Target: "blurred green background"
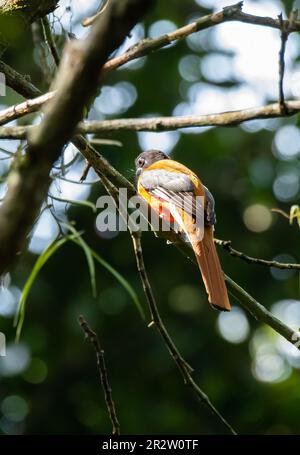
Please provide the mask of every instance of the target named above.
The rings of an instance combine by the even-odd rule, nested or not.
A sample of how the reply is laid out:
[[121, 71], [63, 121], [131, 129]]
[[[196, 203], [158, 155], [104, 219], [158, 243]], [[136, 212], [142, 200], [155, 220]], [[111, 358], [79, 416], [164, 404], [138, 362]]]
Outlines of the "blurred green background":
[[[226, 431], [204, 405], [200, 404], [183, 382], [158, 333], [141, 319], [126, 290], [105, 269], [97, 265], [97, 298], [92, 296], [87, 264], [82, 249], [69, 242], [50, 259], [36, 279], [28, 298], [25, 322], [20, 342], [16, 345], [13, 318], [21, 291], [39, 255], [59, 233], [56, 221], [46, 207], [32, 234], [29, 249], [0, 289], [0, 329], [7, 337], [7, 356], [0, 358], [0, 432], [4, 434], [90, 434], [109, 433], [111, 429], [99, 381], [93, 349], [84, 339], [77, 317], [82, 313], [99, 336], [105, 350], [107, 364], [122, 433], [216, 434]], [[175, 249], [146, 232], [143, 238], [145, 261], [162, 317], [176, 344], [186, 359], [195, 368], [194, 377], [216, 406], [240, 434], [300, 434], [299, 416], [300, 398], [299, 378], [300, 358], [299, 352], [265, 326], [256, 321], [232, 300], [233, 308], [231, 314], [220, 314], [209, 307], [198, 269]], [[234, 247], [256, 257], [292, 262], [299, 261], [299, 228], [270, 210], [277, 207], [289, 213], [290, 206], [299, 203], [300, 135], [297, 117], [282, 120], [254, 121], [235, 128], [202, 128], [169, 133], [123, 133], [105, 137], [122, 141], [123, 147], [103, 146], [98, 148], [115, 167], [133, 181], [133, 160], [140, 151], [149, 148], [160, 148], [195, 171], [214, 194], [217, 212], [216, 238], [232, 240]], [[280, 42], [278, 31], [243, 24], [229, 23], [200, 32], [108, 75], [89, 115], [91, 119], [208, 113], [243, 108], [276, 101], [278, 72], [277, 65]], [[219, 249], [224, 271], [264, 305], [296, 330], [300, 327], [299, 275], [292, 271], [272, 270], [240, 261]], [[84, 240], [132, 285], [147, 310], [128, 233], [99, 233], [96, 228], [96, 215], [88, 208], [54, 201], [49, 197], [52, 212], [60, 219], [76, 222], [77, 229], [84, 230]], [[142, 24], [137, 25], [122, 50], [145, 36], [157, 36], [184, 25], [193, 19], [230, 4], [226, 1], [158, 0], [155, 9]], [[41, 67], [54, 65], [46, 48], [34, 49], [31, 29], [19, 34], [1, 58], [23, 74], [29, 74], [34, 84], [44, 91], [48, 88]], [[79, 20], [95, 11], [97, 1], [62, 1], [60, 7], [49, 19], [59, 41], [70, 31], [80, 38], [88, 32], [80, 26]], [[99, 182], [92, 185], [80, 185], [57, 178], [52, 183], [50, 193], [61, 198], [95, 201], [105, 193]], [[300, 98], [299, 72], [300, 38], [294, 34], [289, 39], [287, 48], [285, 89], [287, 98]], [[281, 10], [289, 13], [293, 1], [245, 1], [245, 11], [276, 17]], [[78, 181], [85, 164], [79, 156], [74, 164], [67, 168], [63, 178]], [[6, 193], [5, 179], [11, 160], [0, 160], [1, 175], [0, 198]], [[1, 108], [23, 99], [8, 88], [6, 96], [0, 98]], [[0, 148], [14, 153], [18, 145], [15, 141], [0, 141]], [[70, 146], [64, 151], [65, 167], [77, 152]], [[38, 115], [20, 119], [19, 124], [40, 120]], [[63, 163], [59, 161], [52, 173], [59, 172]], [[97, 178], [91, 173], [89, 180]]]

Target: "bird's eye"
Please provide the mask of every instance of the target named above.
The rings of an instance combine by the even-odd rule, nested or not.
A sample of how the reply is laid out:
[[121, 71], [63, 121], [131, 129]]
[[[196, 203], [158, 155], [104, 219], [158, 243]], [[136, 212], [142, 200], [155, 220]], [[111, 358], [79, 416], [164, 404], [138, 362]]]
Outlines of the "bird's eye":
[[138, 163], [138, 164], [141, 168], [145, 163], [145, 159], [143, 158], [139, 158]]

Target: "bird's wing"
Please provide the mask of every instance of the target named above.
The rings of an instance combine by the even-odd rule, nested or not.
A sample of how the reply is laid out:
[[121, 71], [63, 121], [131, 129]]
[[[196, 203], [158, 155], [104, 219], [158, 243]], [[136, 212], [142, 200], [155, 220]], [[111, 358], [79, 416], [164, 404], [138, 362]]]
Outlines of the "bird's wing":
[[203, 205], [203, 200], [201, 197], [197, 198], [194, 189], [194, 185], [188, 175], [182, 173], [166, 171], [166, 170], [155, 169], [155, 170], [144, 171], [140, 178], [140, 183], [150, 195], [168, 203], [171, 204], [179, 209], [183, 209], [187, 213], [194, 218], [199, 215], [199, 211]]
[[140, 177], [140, 183], [149, 194], [174, 206], [180, 209], [182, 209], [194, 219], [198, 219], [203, 213], [203, 205], [204, 207], [204, 221], [206, 226], [211, 226], [216, 223], [215, 206], [214, 199], [209, 190], [205, 187], [203, 187], [205, 191], [205, 198], [200, 197], [196, 197], [194, 183], [187, 174], [179, 172], [173, 172], [162, 169], [145, 170]]

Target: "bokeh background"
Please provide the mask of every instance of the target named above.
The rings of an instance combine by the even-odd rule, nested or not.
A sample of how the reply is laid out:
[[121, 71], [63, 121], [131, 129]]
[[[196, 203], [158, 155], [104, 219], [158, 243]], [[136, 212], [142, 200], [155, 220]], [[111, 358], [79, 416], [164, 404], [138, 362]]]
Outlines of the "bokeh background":
[[[88, 268], [82, 249], [69, 241], [47, 263], [36, 278], [28, 298], [25, 320], [20, 342], [16, 345], [13, 319], [23, 287], [38, 257], [60, 233], [56, 219], [76, 222], [76, 228], [84, 231], [84, 240], [129, 282], [146, 310], [145, 300], [138, 277], [129, 233], [99, 233], [95, 227], [96, 217], [90, 207], [58, 201], [49, 197], [42, 214], [32, 232], [29, 248], [10, 275], [6, 276], [0, 290], [0, 330], [7, 336], [7, 356], [0, 358], [0, 432], [4, 434], [90, 434], [109, 433], [111, 429], [104, 403], [92, 347], [85, 341], [77, 320], [80, 313], [84, 315], [99, 335], [106, 353], [107, 363], [122, 432], [127, 434], [152, 433], [223, 433], [224, 429], [206, 407], [199, 404], [189, 389], [184, 386], [181, 377], [156, 331], [146, 327], [126, 290], [106, 269], [97, 265], [97, 297], [92, 296]], [[199, 273], [179, 252], [148, 232], [144, 236], [144, 254], [153, 289], [164, 321], [182, 354], [195, 369], [194, 377], [214, 403], [240, 434], [299, 434], [300, 389], [299, 384], [300, 353], [269, 328], [256, 321], [232, 300], [233, 308], [231, 314], [219, 314], [209, 307]], [[276, 207], [288, 212], [291, 205], [299, 203], [300, 147], [300, 131], [297, 117], [291, 118], [253, 121], [234, 128], [198, 128], [162, 133], [124, 133], [105, 137], [122, 141], [122, 147], [102, 145], [99, 149], [117, 169], [133, 180], [133, 160], [142, 149], [159, 148], [193, 169], [214, 194], [217, 208], [216, 237], [233, 241], [233, 246], [253, 256], [291, 262], [299, 261], [299, 227], [270, 210]], [[240, 23], [228, 23], [197, 33], [178, 43], [131, 63], [108, 75], [89, 115], [90, 119], [210, 113], [259, 105], [277, 100], [279, 31]], [[224, 271], [274, 313], [296, 330], [300, 327], [299, 275], [292, 271], [275, 270], [245, 263], [219, 250]], [[119, 53], [145, 36], [158, 36], [233, 2], [206, 0], [173, 0], [169, 2], [158, 0], [155, 9], [144, 22], [137, 25]], [[91, 171], [87, 184], [77, 184], [85, 164], [71, 145], [64, 152], [65, 174], [53, 180], [49, 195], [65, 199], [96, 202], [104, 190]], [[4, 60], [22, 73], [29, 74], [35, 84], [46, 91], [41, 52], [34, 48], [31, 31], [20, 34], [16, 31], [15, 41], [2, 56]], [[82, 18], [95, 12], [99, 2], [91, 0], [65, 0], [49, 19], [60, 43], [69, 31], [81, 39], [87, 32], [79, 23]], [[287, 43], [285, 90], [286, 98], [300, 98], [300, 35], [292, 34]], [[244, 11], [276, 17], [282, 11], [286, 13], [299, 2], [285, 1], [244, 1]], [[0, 141], [0, 198], [4, 197], [11, 156], [21, 144], [15, 141]], [[22, 100], [17, 94], [8, 89], [5, 97], [0, 98], [1, 108]], [[40, 121], [40, 115], [20, 119], [19, 124]], [[52, 66], [51, 57], [44, 48], [46, 61]], [[61, 160], [52, 173], [61, 171]]]

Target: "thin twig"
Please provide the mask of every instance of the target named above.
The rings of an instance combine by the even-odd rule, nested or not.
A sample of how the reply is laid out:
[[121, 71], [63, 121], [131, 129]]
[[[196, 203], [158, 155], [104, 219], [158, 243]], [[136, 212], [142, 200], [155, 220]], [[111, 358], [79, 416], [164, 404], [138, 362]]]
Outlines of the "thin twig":
[[80, 182], [82, 183], [85, 182], [86, 179], [88, 175], [91, 168], [91, 165], [87, 159], [85, 162], [85, 166], [83, 170], [82, 174], [80, 178]]
[[105, 401], [108, 412], [112, 425], [112, 434], [120, 435], [120, 426], [116, 411], [115, 405], [112, 394], [112, 389], [110, 385], [108, 377], [106, 364], [105, 360], [104, 351], [101, 347], [98, 336], [90, 327], [82, 315], [79, 315], [79, 323], [85, 334], [85, 336], [92, 344], [94, 348], [96, 353], [97, 365], [100, 377], [102, 387], [104, 394]]
[[216, 244], [220, 246], [227, 251], [228, 251], [231, 256], [237, 257], [249, 263], [255, 264], [282, 269], [300, 270], [300, 264], [292, 263], [284, 263], [272, 260], [265, 260], [260, 258], [256, 258], [249, 256], [242, 252], [235, 249], [231, 246], [231, 240], [220, 240], [215, 238], [214, 240]]
[[42, 75], [43, 79], [48, 87], [52, 79], [52, 73], [48, 58], [48, 50], [45, 46], [45, 42], [43, 26], [41, 18], [39, 20], [32, 23], [31, 28], [33, 43], [36, 50], [37, 54], [36, 62]]
[[92, 25], [95, 21], [106, 9], [110, 0], [103, 0], [101, 3], [99, 8], [96, 14], [90, 17], [88, 17], [82, 20], [81, 22], [82, 26], [86, 27]]
[[288, 39], [289, 33], [287, 23], [283, 21], [282, 12], [278, 17], [280, 25], [281, 31], [281, 44], [279, 54], [279, 103], [282, 114], [287, 114], [288, 111], [285, 102], [283, 83], [284, 79], [285, 69], [285, 56], [286, 44]]
[[42, 18], [42, 23], [45, 41], [48, 45], [55, 64], [58, 68], [60, 62], [60, 58], [58, 50], [53, 36], [51, 30], [49, 22], [47, 17]]

